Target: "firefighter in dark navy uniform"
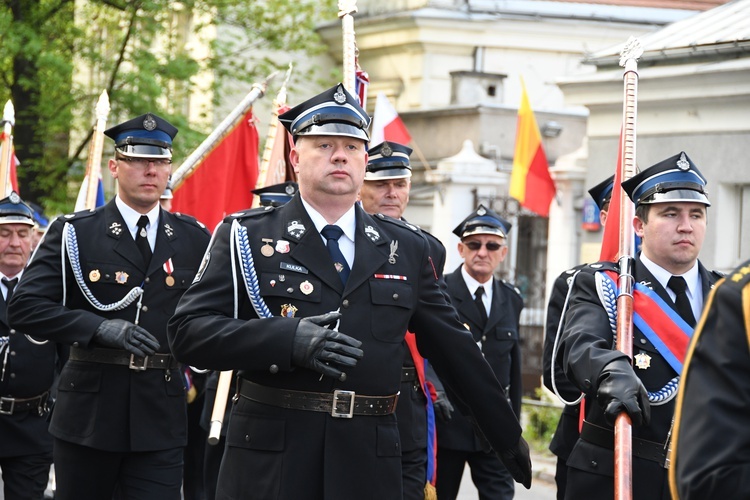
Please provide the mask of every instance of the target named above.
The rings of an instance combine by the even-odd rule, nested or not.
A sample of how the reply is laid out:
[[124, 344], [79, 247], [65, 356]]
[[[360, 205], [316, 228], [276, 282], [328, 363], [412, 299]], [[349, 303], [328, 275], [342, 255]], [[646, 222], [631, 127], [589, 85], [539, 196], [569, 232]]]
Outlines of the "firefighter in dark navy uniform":
[[726, 275], [723, 281], [718, 283], [707, 301], [703, 316], [693, 337], [685, 363], [677, 403], [670, 475], [671, 491], [675, 499], [688, 500], [746, 498], [750, 489], [750, 454], [750, 362], [750, 259]]
[[[404, 345], [404, 354], [399, 401], [396, 410], [402, 453], [403, 500], [422, 500], [434, 490], [436, 441], [435, 422], [436, 409], [450, 416], [452, 408], [444, 395], [445, 391], [430, 365], [422, 358], [412, 341], [413, 334], [408, 333]], [[409, 147], [390, 141], [386, 141], [369, 149], [369, 157], [363, 184], [360, 190], [360, 200], [365, 211], [371, 214], [381, 213], [401, 220], [409, 200], [412, 172], [409, 157], [412, 151]], [[442, 277], [446, 256], [445, 248], [438, 239], [424, 231], [432, 249], [430, 255], [443, 287]], [[427, 399], [433, 391], [441, 397], [433, 402]]]
[[705, 179], [687, 155], [681, 152], [637, 174], [622, 184], [623, 188], [635, 205], [634, 231], [642, 240], [642, 250], [637, 256], [633, 267], [634, 295], [633, 361], [615, 348], [613, 330], [618, 270], [615, 264], [602, 262], [586, 266], [574, 280], [557, 359], [564, 369], [566, 378], [586, 395], [586, 413], [580, 436], [567, 461], [568, 471], [566, 499], [614, 499], [614, 444], [613, 423], [619, 413], [626, 412], [633, 422], [633, 497], [642, 500], [663, 500], [671, 498], [667, 478], [669, 463], [667, 459], [673, 420], [676, 394], [685, 351], [697, 318], [701, 312], [705, 298], [718, 276], [706, 270], [698, 260], [706, 229], [708, 200]]
[[70, 345], [70, 357], [61, 374], [56, 405], [51, 420], [58, 499], [110, 499], [116, 491], [118, 499], [179, 499], [186, 437], [186, 397], [184, 384], [177, 362], [169, 352], [165, 326], [180, 297], [193, 280], [209, 239], [208, 231], [193, 218], [164, 211], [159, 206], [160, 195], [164, 192], [171, 169], [171, 144], [177, 130], [165, 120], [150, 112], [103, 132], [115, 141], [114, 157], [107, 164], [118, 185], [117, 197], [102, 207], [59, 217], [51, 224], [15, 292], [9, 311], [10, 325], [41, 339], [47, 339]]
[[[502, 386], [516, 415], [520, 415], [522, 391], [519, 323], [524, 301], [517, 289], [504, 281], [494, 278], [494, 271], [508, 254], [507, 239], [511, 224], [489, 208], [480, 205], [452, 231], [460, 238], [457, 248], [464, 262], [454, 271], [446, 275], [447, 292], [462, 321], [468, 328]], [[438, 420], [438, 465], [437, 494], [440, 499], [455, 499], [458, 494], [465, 464], [469, 463], [472, 478], [481, 498], [513, 499], [514, 487], [512, 478], [484, 438], [476, 433], [470, 420], [460, 412], [455, 412], [449, 421]], [[448, 400], [460, 404], [460, 399], [449, 385], [447, 392]]]
[[[560, 365], [552, 363], [553, 353], [557, 340], [568, 291], [576, 273], [587, 264], [581, 264], [563, 272], [555, 279], [549, 298], [545, 323], [545, 332], [542, 361], [543, 365], [543, 382], [545, 387], [556, 394], [565, 402], [556, 430], [549, 446], [550, 451], [557, 457], [555, 479], [558, 500], [564, 500], [567, 478], [567, 468], [566, 461], [579, 436], [579, 425], [580, 407], [578, 403], [581, 393], [573, 384], [567, 381]], [[599, 208], [600, 225], [605, 226], [615, 180], [613, 175], [591, 188], [588, 192]]]
[[0, 304], [0, 444], [0, 467], [3, 476], [5, 500], [32, 499], [42, 499], [47, 483], [50, 466], [52, 462], [52, 437], [48, 431], [48, 409], [51, 404], [51, 391], [57, 373], [65, 358], [65, 349], [59, 343], [35, 341], [9, 325], [7, 319], [7, 303], [10, 299], [29, 259], [35, 222], [32, 209], [20, 199], [16, 192], [0, 201], [0, 288], [3, 300]]
[[490, 368], [443, 295], [430, 259], [430, 245], [417, 227], [386, 216], [370, 216], [355, 203], [366, 170], [369, 117], [341, 83], [279, 116], [296, 141], [290, 157], [298, 177], [299, 193], [281, 208], [265, 207], [229, 216], [220, 226], [194, 283], [183, 297], [169, 325], [170, 346], [182, 362], [216, 370], [238, 369], [239, 381], [228, 428], [217, 493], [217, 499], [254, 497], [268, 499], [348, 500], [352, 498], [401, 499], [401, 446], [394, 412], [401, 382], [404, 333], [414, 331], [420, 352], [431, 361], [444, 383], [452, 383], [471, 408], [483, 431], [518, 480], [530, 485], [530, 459], [521, 428]]

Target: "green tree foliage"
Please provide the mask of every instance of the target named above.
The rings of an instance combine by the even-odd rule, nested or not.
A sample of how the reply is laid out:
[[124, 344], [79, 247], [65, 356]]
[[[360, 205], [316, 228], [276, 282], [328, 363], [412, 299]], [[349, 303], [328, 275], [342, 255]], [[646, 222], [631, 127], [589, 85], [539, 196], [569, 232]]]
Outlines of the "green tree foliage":
[[[98, 0], [0, 0], [0, 105], [11, 99], [17, 114], [13, 131], [15, 150], [21, 162], [19, 181], [24, 199], [45, 203], [53, 211], [70, 209], [85, 168], [95, 117], [95, 104], [103, 89], [108, 92], [111, 105], [108, 126], [151, 109], [180, 128], [180, 140], [175, 143], [175, 157], [184, 158], [209, 134], [213, 126], [207, 119], [213, 106], [236, 93], [236, 87], [260, 81], [276, 69], [284, 70], [290, 61], [312, 56], [325, 50], [315, 30], [317, 23], [336, 20], [335, 0]], [[200, 95], [210, 95], [208, 103], [201, 108]]]

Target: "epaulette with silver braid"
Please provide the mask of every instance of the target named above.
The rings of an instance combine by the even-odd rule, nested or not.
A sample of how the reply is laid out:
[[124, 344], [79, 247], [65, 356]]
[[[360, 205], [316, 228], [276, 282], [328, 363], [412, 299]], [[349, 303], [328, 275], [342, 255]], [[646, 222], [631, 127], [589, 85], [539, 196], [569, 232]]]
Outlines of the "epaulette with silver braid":
[[104, 305], [93, 294], [84, 281], [83, 273], [81, 269], [79, 251], [75, 229], [73, 225], [66, 222], [63, 231], [62, 255], [63, 263], [62, 269], [63, 275], [63, 305], [66, 301], [65, 258], [65, 252], [66, 252], [77, 284], [82, 293], [93, 307], [100, 311], [116, 311], [124, 309], [137, 300], [143, 293], [143, 288], [137, 286], [130, 290], [123, 299], [115, 303]]

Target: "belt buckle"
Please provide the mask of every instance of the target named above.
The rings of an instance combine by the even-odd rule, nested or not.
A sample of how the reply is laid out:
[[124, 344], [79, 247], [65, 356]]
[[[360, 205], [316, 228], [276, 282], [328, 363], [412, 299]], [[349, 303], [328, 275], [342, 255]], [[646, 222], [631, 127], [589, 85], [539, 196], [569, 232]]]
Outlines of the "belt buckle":
[[148, 356], [143, 357], [141, 361], [137, 365], [135, 360], [141, 358], [136, 358], [134, 354], [130, 354], [129, 369], [137, 371], [145, 371], [147, 368], [147, 364]]
[[[355, 391], [338, 390], [334, 390], [333, 395], [333, 401], [331, 413], [332, 417], [339, 418], [352, 418], [354, 409], [355, 399]], [[349, 397], [349, 407], [348, 412], [339, 412], [337, 409], [337, 404], [339, 400]]]
[[[0, 415], [12, 415], [14, 411], [15, 402], [15, 398], [10, 398], [0, 397]], [[9, 409], [6, 409], [6, 403], [9, 403]]]

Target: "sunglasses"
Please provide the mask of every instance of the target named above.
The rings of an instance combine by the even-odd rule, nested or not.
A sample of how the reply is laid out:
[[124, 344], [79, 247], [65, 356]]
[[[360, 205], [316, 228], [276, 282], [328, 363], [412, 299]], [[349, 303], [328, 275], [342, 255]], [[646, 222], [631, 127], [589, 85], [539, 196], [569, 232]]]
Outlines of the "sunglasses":
[[[462, 243], [472, 251], [476, 251], [480, 250], [482, 246], [482, 242], [472, 240], [472, 241]], [[497, 251], [505, 245], [495, 242], [491, 241], [484, 244], [488, 251], [492, 252]]]

